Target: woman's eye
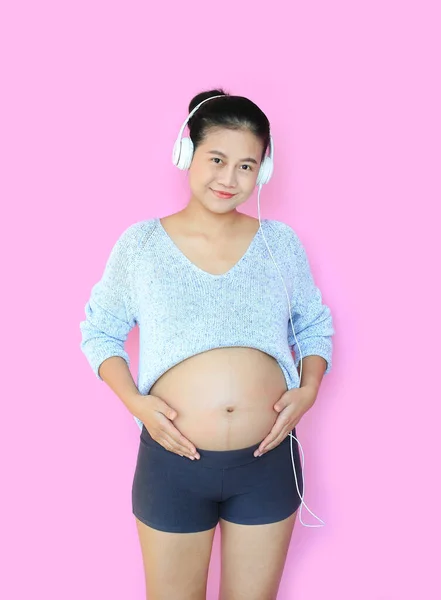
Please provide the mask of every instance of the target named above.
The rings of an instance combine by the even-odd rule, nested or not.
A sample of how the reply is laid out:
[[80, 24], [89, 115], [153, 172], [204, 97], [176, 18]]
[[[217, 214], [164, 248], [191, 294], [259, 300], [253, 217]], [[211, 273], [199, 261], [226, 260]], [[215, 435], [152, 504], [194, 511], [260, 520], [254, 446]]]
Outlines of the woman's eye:
[[[218, 161], [220, 162], [215, 162], [215, 164], [219, 165], [222, 161], [223, 160], [218, 157], [213, 157], [209, 160], [214, 161]], [[252, 171], [252, 168], [249, 166], [251, 165], [243, 164], [245, 165], [241, 165], [241, 167], [247, 167], [244, 169], [242, 168], [242, 170], [244, 170]]]

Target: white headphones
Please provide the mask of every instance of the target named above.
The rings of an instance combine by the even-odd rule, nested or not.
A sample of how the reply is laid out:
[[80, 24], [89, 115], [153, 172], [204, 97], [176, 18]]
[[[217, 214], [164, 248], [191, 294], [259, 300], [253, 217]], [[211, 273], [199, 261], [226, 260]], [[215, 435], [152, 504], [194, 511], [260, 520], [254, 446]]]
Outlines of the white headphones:
[[[190, 137], [182, 137], [183, 132], [189, 120], [201, 105], [209, 100], [220, 97], [228, 97], [223, 95], [213, 96], [204, 100], [195, 107], [189, 114], [182, 126], [173, 148], [172, 159], [173, 164], [182, 170], [188, 170], [192, 161], [194, 150], [194, 146]], [[273, 173], [274, 160], [273, 162], [274, 150], [272, 137], [270, 134], [269, 149], [269, 155], [264, 158], [261, 164], [256, 182], [256, 185], [262, 185], [269, 182]]]
[[[304, 471], [304, 454], [302, 446], [299, 440], [291, 433], [289, 433], [290, 438], [291, 458], [296, 485], [298, 493], [301, 499], [301, 503], [299, 512], [300, 516], [300, 522], [307, 527], [320, 527], [323, 525], [311, 525], [307, 524], [302, 521], [302, 505], [305, 505], [309, 512], [312, 514], [324, 524], [324, 521], [318, 517], [309, 509], [304, 501], [306, 483]], [[212, 99], [226, 96], [220, 95], [205, 99], [192, 110], [183, 124], [173, 148], [172, 161], [175, 166], [182, 170], [186, 170], [190, 167], [193, 156], [194, 146], [190, 137], [186, 137], [182, 138], [183, 131], [188, 121], [198, 108], [205, 102]], [[270, 181], [273, 171], [273, 141], [270, 134], [270, 140], [269, 147], [270, 151], [269, 156], [265, 157], [261, 164], [255, 185], [259, 186], [257, 203], [260, 223], [260, 193], [262, 185]], [[292, 444], [293, 439], [297, 440], [303, 459], [302, 469], [303, 483], [303, 494], [300, 494], [294, 460]], [[267, 247], [274, 263], [279, 271], [285, 290], [287, 297], [290, 315], [290, 319], [293, 333], [298, 345], [291, 316], [291, 306], [283, 276], [272, 254], [262, 230], [261, 230]], [[302, 357], [300, 363], [300, 382], [302, 375]], [[299, 345], [300, 355], [302, 354]]]

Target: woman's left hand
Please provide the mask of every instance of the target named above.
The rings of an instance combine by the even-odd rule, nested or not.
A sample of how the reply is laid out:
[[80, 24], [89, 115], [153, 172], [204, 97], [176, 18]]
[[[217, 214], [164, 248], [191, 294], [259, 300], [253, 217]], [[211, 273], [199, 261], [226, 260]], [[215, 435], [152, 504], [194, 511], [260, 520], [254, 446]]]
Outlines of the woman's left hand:
[[307, 385], [299, 388], [293, 388], [284, 393], [274, 406], [274, 408], [279, 414], [275, 423], [272, 429], [268, 435], [262, 442], [257, 450], [255, 451], [254, 456], [260, 456], [273, 449], [279, 445], [295, 427], [298, 423], [303, 415], [311, 408], [317, 397], [318, 389]]

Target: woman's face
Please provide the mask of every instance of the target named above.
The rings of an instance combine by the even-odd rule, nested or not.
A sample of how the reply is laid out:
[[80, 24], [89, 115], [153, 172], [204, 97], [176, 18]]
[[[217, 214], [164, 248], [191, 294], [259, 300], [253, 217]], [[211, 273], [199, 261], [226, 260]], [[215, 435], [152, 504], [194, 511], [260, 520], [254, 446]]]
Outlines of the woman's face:
[[[261, 140], [248, 130], [232, 130], [224, 128], [211, 128], [203, 141], [195, 151], [189, 171], [189, 182], [192, 193], [192, 200], [196, 200], [204, 205], [210, 211], [223, 213], [233, 210], [248, 199], [255, 187], [261, 161], [263, 147]], [[228, 198], [220, 198], [213, 191], [234, 194]]]

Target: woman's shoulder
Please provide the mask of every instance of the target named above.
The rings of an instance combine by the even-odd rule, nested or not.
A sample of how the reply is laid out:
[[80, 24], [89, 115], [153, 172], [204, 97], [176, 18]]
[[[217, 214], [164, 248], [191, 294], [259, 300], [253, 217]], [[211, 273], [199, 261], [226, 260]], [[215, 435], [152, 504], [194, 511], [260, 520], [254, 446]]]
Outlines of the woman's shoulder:
[[292, 226], [282, 221], [274, 219], [266, 219], [270, 227], [276, 234], [280, 241], [280, 242], [289, 243], [299, 244], [300, 240], [296, 232]]
[[131, 247], [134, 249], [143, 245], [144, 242], [155, 229], [157, 218], [151, 218], [149, 219], [139, 220], [125, 227], [120, 234], [118, 242]]
[[126, 261], [130, 261], [134, 256], [139, 254], [142, 249], [145, 245], [151, 234], [154, 231], [157, 219], [155, 218], [151, 218], [137, 221], [128, 225], [122, 229], [113, 245], [111, 252], [111, 257], [113, 260]]

